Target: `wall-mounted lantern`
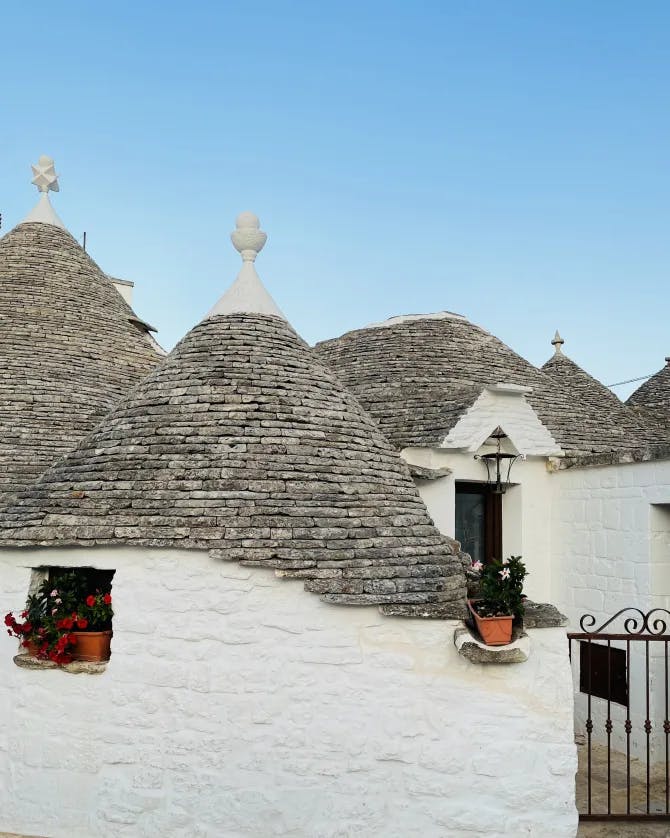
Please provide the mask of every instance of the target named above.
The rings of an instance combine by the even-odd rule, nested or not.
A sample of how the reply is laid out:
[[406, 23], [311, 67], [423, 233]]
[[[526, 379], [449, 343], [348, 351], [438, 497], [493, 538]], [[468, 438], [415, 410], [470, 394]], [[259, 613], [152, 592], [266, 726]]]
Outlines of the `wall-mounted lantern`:
[[487, 470], [487, 483], [491, 488], [494, 494], [504, 494], [509, 486], [511, 469], [514, 464], [518, 459], [523, 458], [523, 454], [512, 454], [501, 451], [501, 441], [508, 435], [498, 426], [489, 438], [496, 440], [497, 451], [474, 456], [475, 459], [483, 461]]

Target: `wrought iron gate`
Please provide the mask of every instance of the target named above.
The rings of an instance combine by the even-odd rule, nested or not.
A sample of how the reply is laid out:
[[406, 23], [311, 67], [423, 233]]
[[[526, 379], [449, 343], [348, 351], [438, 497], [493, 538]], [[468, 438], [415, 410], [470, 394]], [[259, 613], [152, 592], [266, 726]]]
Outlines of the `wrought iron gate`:
[[580, 620], [580, 631], [568, 635], [571, 664], [576, 678], [575, 691], [576, 739], [582, 742], [577, 789], [577, 801], [581, 820], [625, 820], [670, 819], [670, 757], [669, 675], [670, 611], [658, 608], [645, 613], [636, 608], [625, 608], [596, 628], [596, 618], [587, 613]]

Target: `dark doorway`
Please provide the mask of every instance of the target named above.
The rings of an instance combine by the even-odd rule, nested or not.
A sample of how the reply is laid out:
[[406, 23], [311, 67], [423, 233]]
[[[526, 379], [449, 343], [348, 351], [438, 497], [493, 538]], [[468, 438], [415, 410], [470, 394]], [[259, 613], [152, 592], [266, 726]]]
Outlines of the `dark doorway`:
[[455, 537], [461, 544], [462, 550], [468, 553], [474, 561], [485, 563], [502, 558], [502, 495], [494, 493], [487, 484], [462, 482], [456, 482], [455, 527]]

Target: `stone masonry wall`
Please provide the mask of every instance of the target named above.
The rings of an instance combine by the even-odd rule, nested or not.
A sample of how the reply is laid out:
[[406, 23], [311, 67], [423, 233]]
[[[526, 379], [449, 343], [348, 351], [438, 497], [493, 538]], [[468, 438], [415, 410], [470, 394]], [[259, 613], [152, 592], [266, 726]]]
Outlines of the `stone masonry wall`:
[[557, 605], [576, 623], [582, 614], [588, 612], [595, 616], [599, 624], [620, 609], [629, 606], [647, 608], [664, 603], [651, 599], [661, 593], [667, 600], [670, 590], [652, 591], [651, 552], [651, 505], [670, 503], [670, 459], [649, 462], [586, 468], [575, 468], [557, 472], [550, 477], [554, 487], [554, 500], [552, 506], [552, 594]]
[[128, 547], [81, 550], [0, 550], [0, 610], [22, 607], [32, 568], [42, 565], [85, 565], [116, 569], [113, 592], [115, 612], [112, 659], [103, 675], [82, 675], [21, 669], [12, 664], [17, 642], [4, 635], [0, 642], [0, 830], [62, 838], [145, 836], [234, 837], [281, 835], [311, 838], [381, 836], [537, 836], [559, 838], [575, 835], [574, 780], [576, 758], [572, 735], [572, 686], [562, 629], [531, 630], [532, 654], [528, 663], [503, 667], [476, 667], [456, 655], [452, 640], [454, 621], [382, 617], [374, 607], [334, 607], [303, 591], [300, 581], [277, 579], [271, 571], [211, 559], [206, 552]]
[[[596, 621], [592, 628], [597, 628], [621, 609], [632, 607], [646, 612], [653, 608], [670, 606], [670, 556], [666, 548], [653, 551], [655, 511], [670, 503], [670, 460], [562, 470], [550, 476], [554, 487], [551, 528], [552, 601], [569, 617], [571, 630], [579, 631], [579, 621], [583, 614], [592, 614]], [[631, 747], [634, 755], [646, 758], [646, 738], [643, 727], [645, 717], [645, 649], [642, 643], [632, 644], [629, 677], [632, 730]], [[664, 758], [664, 739], [660, 725], [664, 717], [664, 667], [661, 659], [662, 645], [651, 644], [650, 667], [652, 691], [652, 757]], [[624, 727], [626, 708], [612, 704], [613, 746], [623, 751], [626, 746]], [[595, 740], [605, 741], [606, 701], [595, 697], [592, 702]], [[583, 731], [587, 712], [586, 695], [576, 692], [575, 727]], [[578, 686], [579, 650], [575, 646], [573, 665]], [[624, 631], [620, 620], [605, 631]], [[625, 649], [625, 643], [614, 641], [613, 646]]]

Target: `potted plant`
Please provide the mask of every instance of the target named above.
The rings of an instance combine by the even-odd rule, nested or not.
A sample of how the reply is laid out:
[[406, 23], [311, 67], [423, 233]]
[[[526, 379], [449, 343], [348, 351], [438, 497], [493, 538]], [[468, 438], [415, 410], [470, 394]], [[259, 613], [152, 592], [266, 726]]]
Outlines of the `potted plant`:
[[520, 556], [512, 556], [483, 565], [480, 561], [473, 563], [473, 570], [480, 572], [479, 595], [477, 599], [468, 601], [468, 605], [483, 641], [488, 645], [505, 645], [511, 641], [514, 620], [523, 618], [523, 582], [527, 572], [524, 564]]
[[112, 633], [111, 627], [113, 614], [111, 594], [97, 589], [94, 593], [89, 593], [73, 615], [72, 633], [75, 639], [74, 648], [72, 652], [74, 660], [95, 661], [105, 661], [109, 659], [111, 653], [110, 648]]
[[4, 617], [9, 634], [20, 638], [22, 646], [28, 654], [63, 665], [75, 660], [104, 661], [110, 658], [111, 622], [113, 615], [111, 594], [108, 585], [106, 590], [99, 588], [92, 590], [90, 580], [85, 572], [79, 569], [54, 571], [41, 585], [38, 593], [30, 596], [26, 608], [20, 615], [20, 621], [11, 612]]

